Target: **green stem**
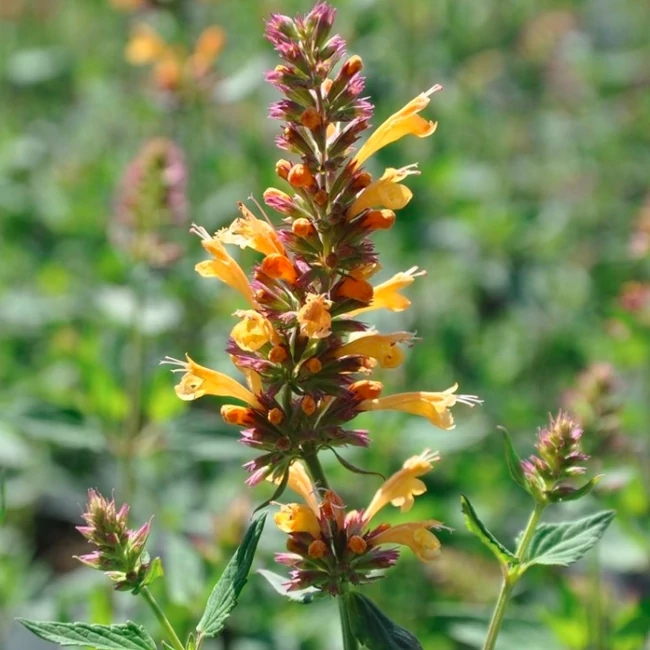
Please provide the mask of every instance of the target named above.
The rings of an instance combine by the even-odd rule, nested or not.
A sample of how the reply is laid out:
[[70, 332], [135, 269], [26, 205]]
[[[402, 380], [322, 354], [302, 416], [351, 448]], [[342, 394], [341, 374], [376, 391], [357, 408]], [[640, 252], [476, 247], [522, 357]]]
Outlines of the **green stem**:
[[510, 598], [514, 584], [506, 575], [503, 581], [491, 620], [483, 650], [491, 650], [495, 647], [497, 639]]
[[522, 561], [527, 552], [538, 524], [546, 507], [546, 504], [536, 503], [534, 510], [531, 514], [528, 522], [518, 546], [515, 554], [518, 560]]
[[[500, 591], [490, 623], [486, 639], [483, 650], [494, 650], [499, 632], [501, 628], [505, 614], [514, 586], [522, 574], [518, 565], [508, 569], [504, 569], [504, 576]], [[546, 505], [537, 503], [529, 519], [515, 554], [518, 560], [522, 560], [525, 556]]]
[[311, 453], [304, 452], [303, 459], [315, 483], [317, 488], [329, 489], [329, 485], [319, 460], [316, 452], [309, 452]]
[[168, 636], [172, 646], [176, 650], [185, 650], [185, 647], [178, 637], [174, 629], [161, 608], [147, 587], [144, 587], [140, 592], [152, 610], [156, 617]]
[[343, 650], [357, 650], [359, 646], [352, 630], [347, 603], [347, 594], [343, 593], [338, 599], [339, 611], [341, 623], [343, 642]]

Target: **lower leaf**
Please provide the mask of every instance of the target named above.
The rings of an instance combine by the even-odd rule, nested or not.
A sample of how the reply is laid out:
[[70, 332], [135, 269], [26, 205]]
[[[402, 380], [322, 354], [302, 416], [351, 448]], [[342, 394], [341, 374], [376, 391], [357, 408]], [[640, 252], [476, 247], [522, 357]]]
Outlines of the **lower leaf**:
[[358, 641], [370, 650], [422, 650], [422, 646], [413, 634], [399, 626], [390, 619], [368, 598], [356, 592], [351, 592], [346, 595], [351, 626], [354, 634]]

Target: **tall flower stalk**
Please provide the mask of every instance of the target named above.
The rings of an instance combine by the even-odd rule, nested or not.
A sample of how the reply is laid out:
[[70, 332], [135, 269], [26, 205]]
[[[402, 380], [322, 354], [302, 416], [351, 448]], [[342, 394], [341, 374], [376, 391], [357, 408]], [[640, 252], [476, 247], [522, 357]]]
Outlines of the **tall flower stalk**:
[[[269, 187], [263, 193], [264, 204], [279, 217], [257, 214], [239, 203], [240, 217], [214, 235], [196, 224], [192, 229], [210, 257], [195, 267], [200, 276], [219, 279], [237, 291], [242, 299], [226, 348], [246, 384], [191, 360], [165, 359], [183, 373], [175, 392], [185, 401], [212, 394], [237, 401], [223, 406], [220, 413], [227, 423], [242, 427], [241, 441], [259, 454], [245, 465], [251, 487], [266, 479], [278, 484], [278, 494], [288, 484], [295, 488], [297, 472], [302, 478], [299, 491], [308, 505], [283, 506], [275, 521], [289, 535], [288, 554], [280, 554], [279, 561], [293, 568], [287, 589], [311, 588], [335, 596], [345, 596], [353, 586], [375, 577], [373, 571], [393, 565], [398, 551], [376, 549], [381, 544], [410, 546], [423, 561], [431, 561], [440, 547], [429, 529], [441, 525], [435, 519], [392, 527], [367, 528], [375, 507], [346, 513], [346, 505], [329, 484], [319, 460], [319, 452], [370, 444], [370, 432], [350, 426], [358, 413], [391, 409], [422, 416], [443, 430], [455, 427], [451, 409], [457, 402], [472, 406], [480, 402], [474, 395], [457, 395], [457, 385], [442, 391], [417, 391], [384, 396], [382, 383], [371, 378], [376, 367], [395, 368], [405, 359], [403, 347], [412, 345], [415, 337], [409, 332], [379, 333], [358, 318], [373, 310], [404, 311], [411, 303], [402, 292], [426, 272], [414, 267], [377, 284], [372, 278], [381, 269], [371, 235], [394, 226], [397, 211], [409, 203], [413, 192], [403, 183], [418, 173], [417, 164], [387, 169], [376, 178], [363, 166], [378, 150], [405, 136], [428, 137], [438, 125], [422, 116], [439, 84], [416, 96], [369, 135], [361, 147], [354, 147], [368, 130], [373, 107], [365, 97], [362, 58], [347, 55], [342, 37], [330, 34], [336, 10], [320, 2], [306, 16], [271, 15], [265, 34], [282, 60], [266, 77], [283, 96], [270, 107], [270, 117], [283, 122], [275, 144], [288, 156], [277, 161], [275, 169], [283, 188]], [[425, 491], [422, 482], [412, 477], [404, 486], [397, 475], [398, 491], [382, 503], [411, 504], [413, 495]], [[261, 257], [249, 276], [230, 253], [233, 246], [254, 249]], [[422, 474], [438, 456], [426, 454], [406, 462], [402, 471], [414, 464]], [[341, 606], [345, 646], [350, 647], [351, 618], [344, 597]]]

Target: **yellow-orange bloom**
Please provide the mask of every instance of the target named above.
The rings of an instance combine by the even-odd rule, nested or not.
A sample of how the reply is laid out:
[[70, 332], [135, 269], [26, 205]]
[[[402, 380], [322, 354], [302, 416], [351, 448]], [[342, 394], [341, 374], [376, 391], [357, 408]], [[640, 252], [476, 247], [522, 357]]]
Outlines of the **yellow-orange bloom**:
[[157, 61], [165, 54], [167, 47], [164, 41], [153, 28], [145, 24], [140, 23], [134, 27], [130, 38], [125, 50], [125, 57], [127, 61], [133, 65], [145, 65], [153, 63]]
[[407, 512], [412, 508], [414, 501], [414, 496], [418, 496], [426, 492], [426, 485], [418, 478], [433, 469], [433, 462], [440, 459], [439, 453], [427, 450], [418, 455], [411, 457], [404, 462], [402, 468], [396, 472], [378, 489], [369, 505], [363, 513], [364, 519], [369, 522], [379, 510], [389, 503], [396, 507], [400, 507], [401, 512]]
[[201, 34], [197, 40], [193, 54], [189, 57], [189, 64], [193, 72], [197, 76], [202, 76], [207, 72], [223, 48], [226, 38], [225, 30], [218, 26], [214, 25], [206, 28]]
[[[294, 503], [282, 506], [279, 512], [273, 516], [278, 529], [286, 533], [308, 533], [317, 539], [323, 538], [320, 522], [323, 518], [335, 522], [337, 531], [346, 531], [351, 522], [358, 521], [361, 528], [352, 529], [347, 546], [353, 553], [362, 554], [367, 548], [385, 544], [395, 544], [409, 546], [422, 562], [431, 561], [439, 553], [440, 543], [428, 529], [442, 526], [441, 522], [434, 520], [401, 524], [393, 527], [385, 524], [376, 529], [366, 542], [361, 529], [366, 529], [371, 519], [381, 508], [390, 503], [401, 508], [402, 512], [410, 510], [414, 497], [422, 494], [427, 490], [418, 477], [432, 469], [432, 462], [439, 459], [437, 453], [426, 451], [405, 461], [402, 468], [387, 480], [364, 511], [352, 511], [345, 515], [345, 507], [339, 496], [331, 490], [326, 490], [320, 503], [316, 495], [316, 490], [302, 462], [296, 461], [290, 466], [287, 483], [290, 488], [302, 496], [306, 505]], [[278, 485], [282, 482], [281, 476], [266, 479]]]
[[355, 317], [362, 313], [382, 308], [386, 308], [394, 312], [400, 312], [410, 307], [411, 301], [407, 298], [399, 293], [403, 289], [411, 285], [416, 278], [425, 275], [426, 271], [422, 270], [418, 271], [418, 267], [413, 267], [405, 272], [400, 272], [396, 274], [390, 279], [374, 288], [372, 303], [364, 307], [351, 311], [346, 314], [349, 317]]
[[454, 428], [454, 420], [449, 409], [457, 403], [461, 403], [471, 406], [482, 403], [478, 397], [470, 395], [455, 395], [458, 385], [457, 384], [442, 392], [427, 392], [421, 391], [396, 394], [371, 400], [365, 400], [359, 404], [359, 409], [364, 411], [389, 410], [396, 410], [422, 416], [426, 418], [433, 424], [443, 429], [448, 430]]
[[282, 280], [290, 284], [294, 284], [298, 277], [297, 271], [288, 257], [282, 254], [274, 253], [265, 257], [260, 267], [262, 272], [274, 279]]
[[395, 525], [390, 527], [383, 531], [373, 538], [371, 542], [372, 546], [384, 544], [395, 544], [407, 546], [411, 549], [419, 560], [423, 562], [429, 562], [435, 559], [439, 555], [440, 549], [440, 543], [436, 536], [430, 532], [430, 528], [440, 527], [442, 523], [435, 520], [428, 520], [421, 522], [413, 522]]
[[409, 188], [400, 184], [407, 176], [419, 173], [414, 164], [399, 169], [387, 168], [381, 178], [367, 186], [359, 195], [348, 210], [346, 216], [350, 219], [358, 215], [364, 210], [370, 208], [386, 208], [392, 210], [400, 209], [406, 206], [412, 198], [412, 193]]
[[285, 505], [282, 505], [280, 511], [274, 514], [274, 521], [277, 527], [284, 533], [308, 533], [317, 538], [320, 534], [320, 525], [317, 517], [311, 509], [307, 505], [293, 503]]
[[237, 290], [244, 296], [251, 306], [255, 306], [253, 295], [248, 279], [238, 263], [229, 254], [218, 236], [211, 237], [205, 228], [193, 225], [190, 232], [201, 236], [204, 249], [210, 253], [214, 259], [201, 262], [195, 266], [196, 271], [204, 277], [215, 277]]
[[435, 85], [427, 91], [420, 94], [391, 116], [372, 133], [368, 140], [360, 149], [353, 160], [360, 165], [381, 148], [407, 135], [413, 135], [422, 138], [433, 134], [437, 127], [437, 122], [428, 121], [418, 115], [430, 102], [430, 96], [443, 87], [439, 85]]
[[234, 314], [242, 319], [231, 331], [231, 336], [240, 348], [247, 351], [256, 351], [265, 345], [270, 342], [277, 342], [279, 338], [270, 321], [261, 314], [253, 310], [238, 310]]
[[334, 356], [338, 358], [348, 355], [360, 355], [375, 358], [382, 368], [395, 368], [403, 363], [405, 356], [398, 343], [410, 343], [414, 336], [408, 332], [397, 332], [392, 334], [384, 335], [371, 331], [360, 334], [335, 351]]
[[251, 426], [254, 422], [254, 412], [252, 409], [245, 407], [233, 405], [225, 405], [221, 407], [221, 415], [225, 422], [229, 424], [241, 426]]
[[229, 227], [218, 232], [217, 236], [223, 243], [237, 245], [243, 249], [248, 247], [265, 255], [276, 254], [285, 255], [284, 248], [274, 228], [268, 223], [255, 217], [251, 211], [240, 202], [238, 206], [242, 216], [234, 221]]
[[373, 287], [364, 279], [351, 276], [347, 276], [335, 287], [333, 296], [337, 298], [347, 298], [361, 302], [370, 303], [373, 297]]
[[[301, 461], [295, 461], [290, 465], [287, 486], [301, 496], [315, 516], [319, 516], [319, 505], [316, 496], [316, 489], [312, 482], [304, 465]], [[267, 479], [279, 485], [282, 481], [282, 476]]]
[[169, 357], [165, 358], [164, 363], [180, 366], [175, 372], [185, 372], [180, 382], [175, 388], [176, 395], [183, 400], [190, 401], [197, 399], [205, 395], [232, 397], [243, 401], [256, 409], [261, 406], [256, 396], [234, 379], [224, 374], [200, 365], [193, 361], [190, 357], [186, 355], [186, 362]]
[[316, 339], [325, 338], [330, 335], [332, 318], [329, 312], [332, 302], [323, 294], [319, 294], [307, 293], [305, 303], [298, 312], [297, 317], [301, 333], [307, 337]]

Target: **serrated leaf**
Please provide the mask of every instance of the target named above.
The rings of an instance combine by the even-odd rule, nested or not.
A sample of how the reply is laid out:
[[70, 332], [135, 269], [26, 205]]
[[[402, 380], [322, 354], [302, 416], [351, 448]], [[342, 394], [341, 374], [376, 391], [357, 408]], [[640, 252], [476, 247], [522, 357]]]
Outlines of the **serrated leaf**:
[[214, 637], [223, 629], [226, 620], [236, 605], [238, 597], [247, 581], [248, 576], [267, 515], [266, 510], [256, 513], [240, 545], [215, 586], [210, 596], [202, 617], [196, 629], [200, 637]]
[[101, 625], [81, 623], [67, 623], [16, 619], [38, 637], [61, 646], [91, 646], [97, 650], [156, 650], [156, 644], [145, 628], [129, 621], [125, 624], [108, 625]]
[[352, 632], [360, 643], [372, 650], [422, 650], [422, 646], [414, 635], [396, 624], [383, 613], [371, 600], [357, 592], [351, 592], [346, 596]]
[[506, 460], [510, 475], [518, 485], [528, 492], [528, 488], [521, 465], [521, 460], [514, 447], [508, 431], [502, 427], [498, 427], [503, 436], [505, 446]]
[[467, 497], [461, 494], [461, 508], [464, 515], [466, 527], [471, 532], [488, 548], [502, 565], [506, 566], [519, 563], [519, 561], [516, 556], [503, 545], [485, 526], [474, 509]]
[[289, 591], [285, 585], [286, 577], [268, 570], [260, 569], [257, 572], [265, 578], [270, 585], [276, 592], [292, 601], [307, 604], [313, 602], [316, 594], [321, 594], [322, 592], [314, 587], [310, 587], [305, 589], [293, 591]]
[[537, 564], [567, 566], [577, 561], [598, 542], [615, 516], [615, 511], [603, 511], [594, 515], [572, 522], [565, 522], [554, 524], [540, 524], [536, 530], [525, 558], [526, 566], [531, 566]]

